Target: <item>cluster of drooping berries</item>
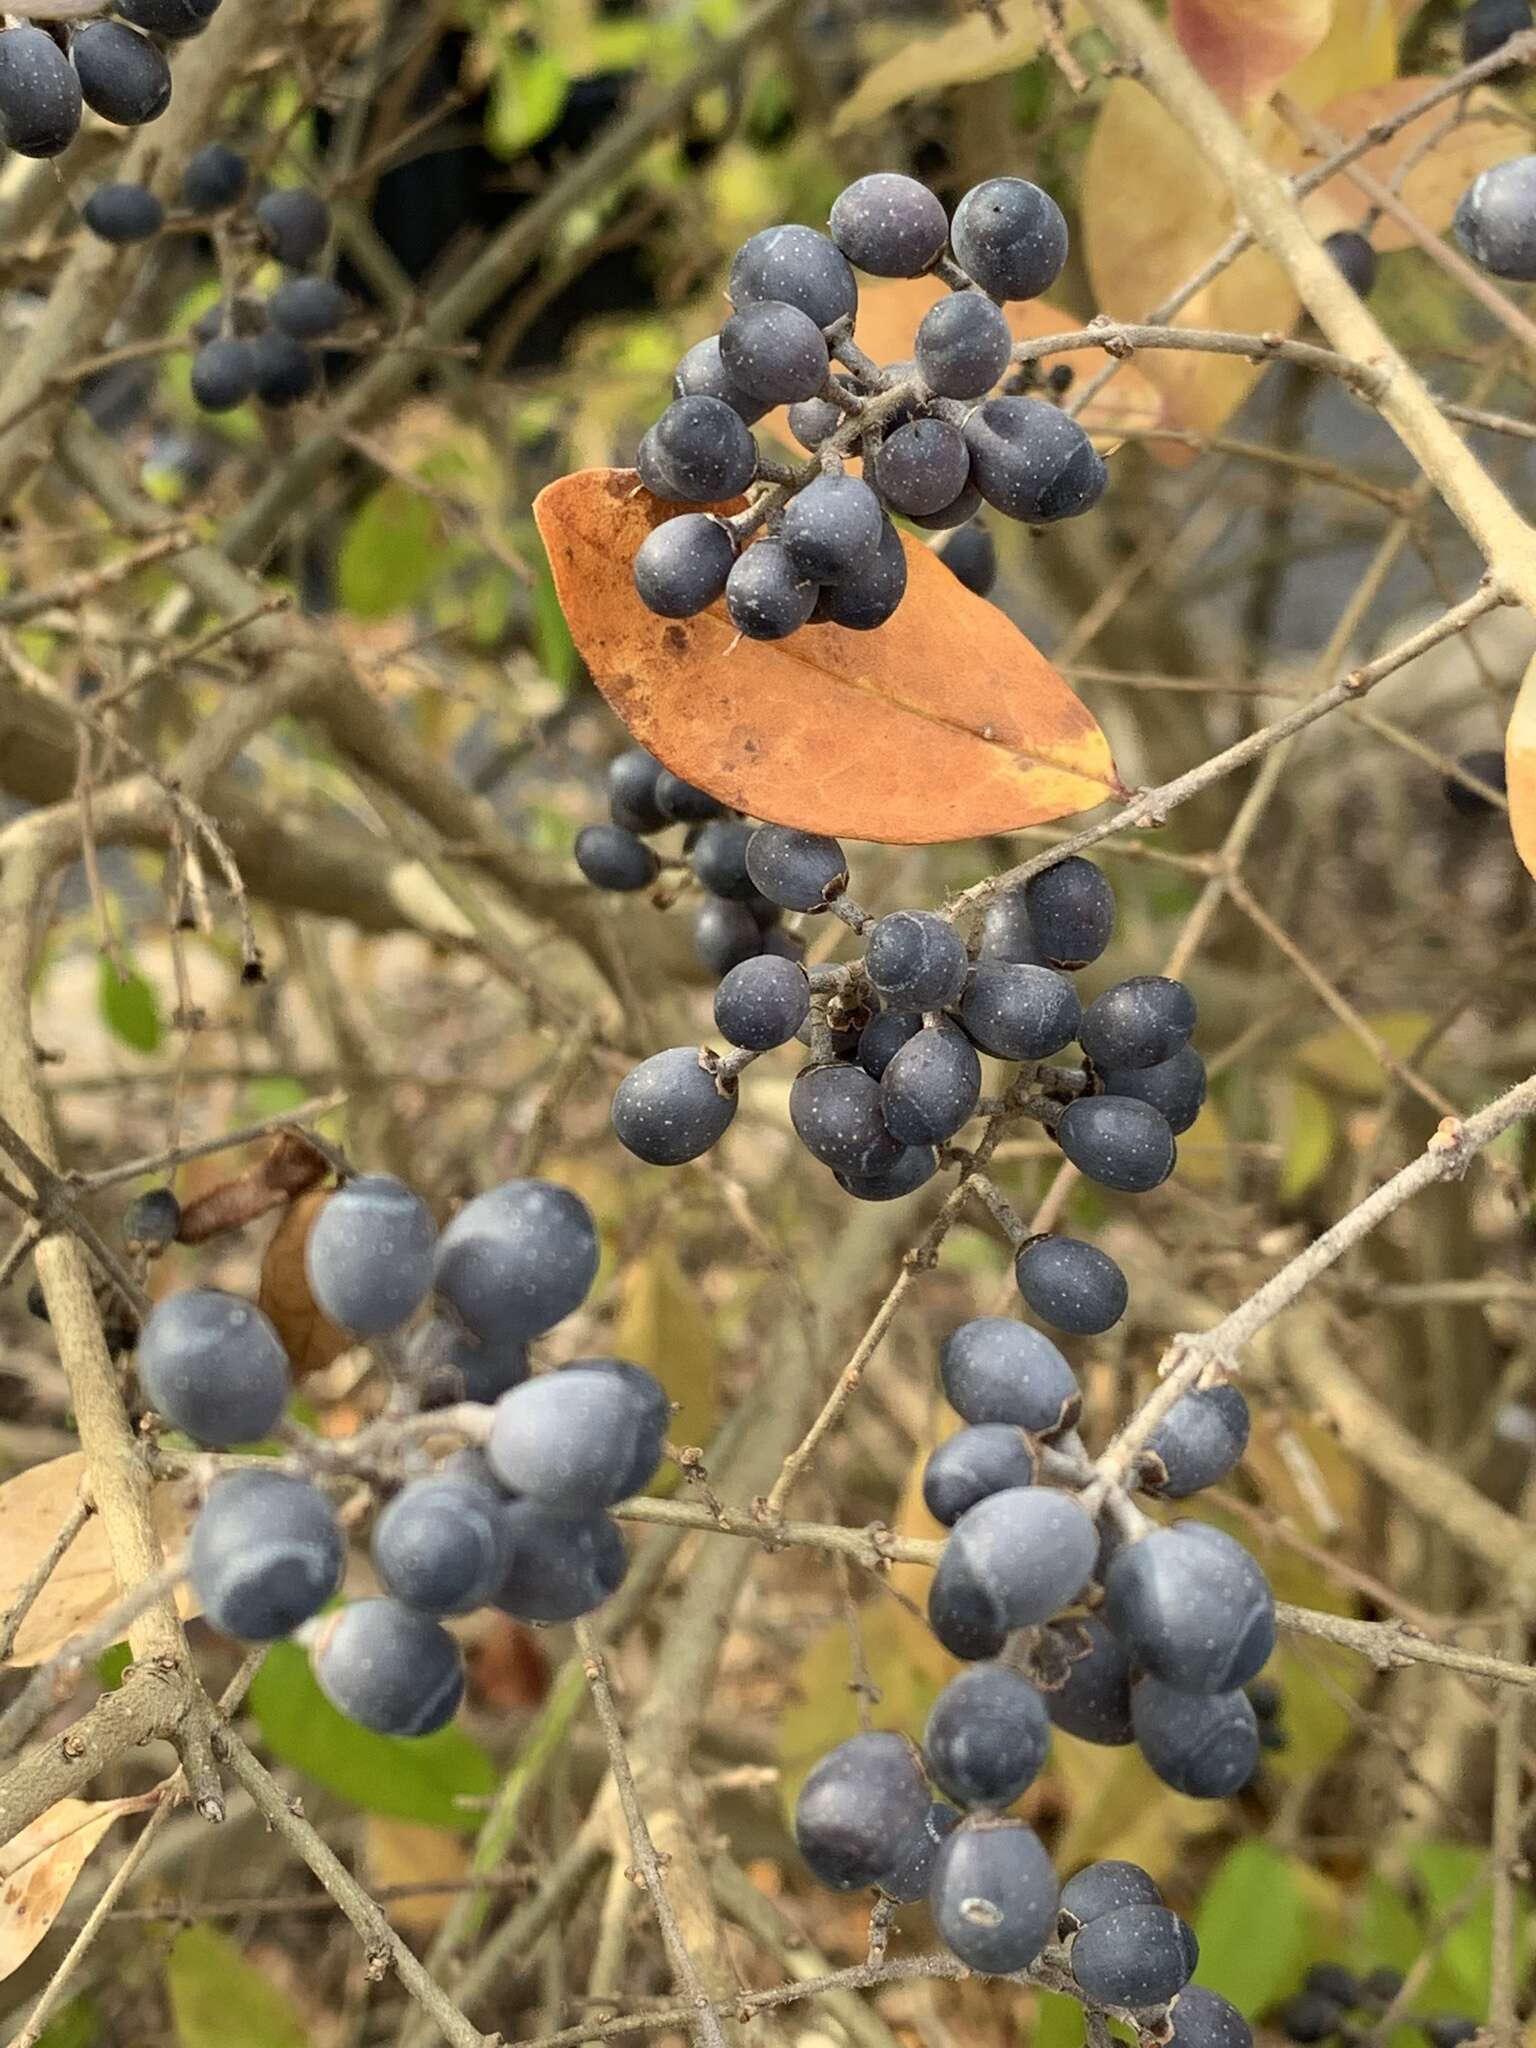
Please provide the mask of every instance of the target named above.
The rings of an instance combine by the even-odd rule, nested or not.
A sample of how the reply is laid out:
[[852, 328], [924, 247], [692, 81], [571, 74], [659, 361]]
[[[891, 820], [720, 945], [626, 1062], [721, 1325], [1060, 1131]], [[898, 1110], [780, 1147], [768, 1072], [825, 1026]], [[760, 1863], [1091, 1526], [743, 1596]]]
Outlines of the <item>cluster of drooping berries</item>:
[[[287, 408], [312, 394], [320, 379], [320, 362], [313, 345], [341, 328], [352, 310], [348, 295], [332, 278], [314, 273], [331, 233], [330, 209], [316, 193], [299, 186], [269, 187], [254, 195], [247, 159], [224, 143], [211, 143], [188, 161], [181, 180], [180, 201], [187, 221], [217, 223], [231, 261], [255, 269], [271, 261], [281, 265], [285, 275], [264, 297], [237, 291], [205, 312], [192, 329], [191, 395], [204, 411], [226, 412], [254, 397], [271, 408]], [[151, 239], [165, 226], [166, 213], [157, 195], [141, 183], [115, 182], [96, 187], [82, 206], [82, 221], [96, 236], [118, 245]]]
[[93, 19], [75, 23], [19, 21], [0, 32], [0, 144], [31, 158], [52, 158], [65, 150], [78, 134], [85, 107], [118, 126], [135, 127], [154, 121], [167, 110], [172, 94], [172, 72], [161, 43], [195, 36], [209, 24], [221, 0], [114, 0], [115, 19]]
[[[1340, 1963], [1322, 1963], [1309, 1970], [1301, 1989], [1279, 2009], [1274, 2021], [1286, 2039], [1312, 2048], [1323, 2042], [1349, 2043], [1360, 2040], [1402, 1993], [1405, 1980], [1402, 1972], [1390, 1967], [1377, 1967], [1361, 1976]], [[1481, 2031], [1477, 2021], [1463, 2014], [1443, 2013], [1401, 2018], [1397, 2025], [1418, 2027], [1432, 2048], [1460, 2048]]]
[[[442, 1621], [489, 1605], [528, 1623], [567, 1622], [591, 1611], [616, 1590], [627, 1567], [626, 1545], [609, 1509], [649, 1483], [663, 1455], [671, 1408], [661, 1384], [642, 1368], [612, 1357], [589, 1358], [530, 1376], [529, 1344], [579, 1308], [596, 1276], [600, 1249], [591, 1213], [576, 1193], [544, 1179], [514, 1179], [468, 1201], [439, 1234], [421, 1197], [389, 1175], [349, 1178], [320, 1209], [305, 1246], [305, 1272], [315, 1304], [349, 1336], [379, 1342], [398, 1383], [392, 1416], [427, 1409], [418, 1432], [388, 1424], [389, 1443], [358, 1466], [374, 1482], [386, 1466], [395, 1489], [372, 1526], [371, 1560], [384, 1594], [323, 1613], [342, 1585], [348, 1541], [323, 1479], [350, 1472], [345, 1441], [320, 1446], [289, 1430], [290, 1460], [223, 1473], [210, 1486], [187, 1545], [187, 1575], [210, 1622], [239, 1639], [262, 1643], [303, 1631], [319, 1686], [339, 1709], [379, 1733], [419, 1736], [445, 1724], [456, 1711], [464, 1685], [461, 1651]], [[219, 1289], [195, 1288], [164, 1297], [138, 1335], [137, 1372], [143, 1397], [165, 1422], [208, 1450], [258, 1442], [279, 1427], [292, 1387], [291, 1365], [276, 1327], [256, 1305]], [[437, 1462], [422, 1447], [435, 1435], [462, 1445]], [[453, 1408], [453, 1428], [433, 1429], [443, 1402], [483, 1405]]]
[[[675, 398], [640, 441], [636, 464], [643, 485], [661, 501], [715, 507], [751, 491], [744, 512], [685, 512], [658, 525], [636, 552], [633, 577], [645, 605], [668, 619], [693, 616], [722, 597], [734, 628], [751, 639], [780, 640], [810, 622], [870, 630], [891, 618], [906, 588], [906, 563], [893, 515], [936, 531], [963, 526], [986, 504], [1032, 526], [1052, 523], [1090, 510], [1104, 490], [1106, 467], [1082, 427], [1057, 405], [1024, 394], [990, 397], [1009, 370], [1014, 340], [1000, 302], [1034, 298], [1050, 288], [1067, 258], [1067, 223], [1050, 195], [1023, 178], [995, 177], [967, 191], [950, 221], [935, 194], [905, 174], [872, 173], [843, 190], [832, 206], [827, 235], [797, 223], [764, 229], [737, 250], [726, 287], [733, 311], [718, 333], [688, 349], [674, 375]], [[912, 361], [882, 367], [851, 339], [858, 301], [857, 269], [882, 279], [938, 274], [952, 288], [916, 328]], [[772, 406], [789, 406], [789, 432], [813, 457], [801, 474], [763, 463], [750, 429]], [[845, 466], [856, 455], [862, 476]]]

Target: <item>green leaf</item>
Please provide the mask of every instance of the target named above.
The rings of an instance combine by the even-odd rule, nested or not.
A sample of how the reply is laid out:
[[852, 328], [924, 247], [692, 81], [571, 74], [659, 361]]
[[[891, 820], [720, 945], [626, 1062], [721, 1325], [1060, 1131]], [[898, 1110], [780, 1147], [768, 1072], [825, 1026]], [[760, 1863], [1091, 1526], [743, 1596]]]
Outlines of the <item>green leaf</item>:
[[1061, 1994], [1039, 1991], [1036, 1995], [1035, 2019], [1031, 2037], [1031, 2048], [1082, 2048], [1084, 2037], [1083, 2008], [1077, 2000]]
[[96, 2041], [98, 2032], [98, 2012], [95, 2000], [90, 1995], [83, 1995], [66, 2004], [47, 2025], [38, 2037], [37, 2048], [88, 2048]]
[[455, 1725], [421, 1738], [386, 1737], [360, 1727], [331, 1706], [314, 1680], [306, 1654], [295, 1645], [278, 1643], [269, 1650], [248, 1695], [249, 1707], [271, 1752], [362, 1810], [472, 1832], [483, 1817], [473, 1802], [483, 1801], [495, 1788], [498, 1774], [489, 1756]]
[[177, 1934], [165, 1960], [165, 1980], [178, 2048], [310, 2048], [310, 2035], [287, 1998], [264, 1973], [245, 1960], [236, 1944], [210, 1927], [194, 1927]]
[[540, 561], [533, 592], [533, 618], [535, 651], [545, 672], [557, 683], [568, 686], [574, 679], [578, 665], [576, 650], [546, 561]]
[[[1380, 1095], [1387, 1081], [1387, 1073], [1368, 1046], [1347, 1026], [1340, 1024], [1310, 1036], [1296, 1048], [1295, 1061], [1305, 1072], [1346, 1092], [1372, 1098]], [[1434, 1024], [1428, 1013], [1417, 1011], [1386, 1011], [1366, 1015], [1366, 1021], [1386, 1048], [1399, 1060], [1409, 1060]]]
[[383, 618], [412, 607], [428, 590], [442, 563], [444, 552], [437, 510], [427, 499], [398, 482], [389, 481], [368, 496], [353, 518], [337, 558], [338, 593], [343, 609], [360, 618]]
[[520, 155], [554, 129], [565, 106], [570, 84], [569, 75], [557, 56], [513, 38], [500, 49], [491, 85], [485, 137], [489, 150], [507, 160]]
[[[1412, 1868], [1427, 1896], [1431, 1925], [1458, 1906], [1471, 1888], [1478, 1888], [1474, 1905], [1458, 1921], [1441, 1945], [1435, 1981], [1426, 1991], [1438, 2005], [1480, 2016], [1487, 2012], [1492, 1946], [1492, 1895], [1486, 1854], [1461, 1844], [1427, 1840], [1415, 1845], [1411, 1855]], [[1528, 1954], [1531, 1901], [1528, 1890], [1520, 1888], [1517, 1915], [1516, 1979], [1523, 1979]]]
[[154, 988], [131, 967], [122, 979], [110, 960], [103, 954], [98, 962], [98, 998], [102, 1018], [116, 1037], [134, 1050], [148, 1054], [157, 1050], [165, 1037]]
[[1307, 1957], [1308, 1935], [1305, 1899], [1293, 1862], [1264, 1841], [1254, 1840], [1238, 1844], [1221, 1863], [1207, 1887], [1193, 1924], [1200, 1944], [1199, 1980], [1228, 1999], [1250, 2020], [1270, 2008], [1298, 1983]]
[[255, 1079], [247, 1084], [246, 1097], [252, 1120], [265, 1119], [297, 1108], [309, 1098], [310, 1091], [295, 1077], [287, 1075], [270, 1075]]
[[1278, 1193], [1281, 1202], [1294, 1203], [1313, 1186], [1329, 1166], [1339, 1135], [1338, 1122], [1329, 1099], [1308, 1081], [1298, 1078], [1291, 1081], [1288, 1101], [1282, 1117], [1283, 1147]]

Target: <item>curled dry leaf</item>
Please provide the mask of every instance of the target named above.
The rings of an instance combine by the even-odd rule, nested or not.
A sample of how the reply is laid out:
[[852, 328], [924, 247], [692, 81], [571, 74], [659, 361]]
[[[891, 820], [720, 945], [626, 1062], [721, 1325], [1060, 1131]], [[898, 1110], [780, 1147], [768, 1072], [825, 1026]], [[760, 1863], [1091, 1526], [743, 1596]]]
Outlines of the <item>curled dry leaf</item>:
[[1265, 102], [1280, 81], [1323, 43], [1334, 15], [1333, 0], [1171, 0], [1170, 21], [1177, 38], [1194, 65], [1235, 114], [1244, 118]]
[[326, 1158], [299, 1129], [293, 1129], [276, 1132], [259, 1160], [238, 1175], [216, 1185], [183, 1209], [177, 1239], [184, 1244], [198, 1244], [226, 1231], [243, 1226], [314, 1186], [330, 1172]]
[[[1041, 18], [1037, 0], [1001, 0], [1000, 6], [968, 9], [953, 25], [930, 37], [913, 37], [898, 30], [899, 42], [892, 55], [873, 66], [843, 103], [832, 123], [833, 134], [848, 132], [875, 121], [896, 106], [918, 95], [929, 97], [952, 86], [978, 82], [1016, 69], [1033, 59], [1041, 42]], [[1068, 0], [1062, 23], [1068, 36], [1079, 33], [1087, 20], [1079, 0]]]
[[157, 1803], [155, 1793], [91, 1803], [70, 1798], [59, 1801], [0, 1848], [0, 1980], [8, 1976], [24, 1962], [50, 1930], [87, 1860], [114, 1822], [126, 1814], [143, 1811]]
[[1521, 861], [1529, 872], [1536, 876], [1536, 660], [1532, 661], [1523, 678], [1506, 734], [1506, 775], [1510, 825]]
[[[101, 1523], [94, 1516], [87, 1521], [63, 1555], [21, 1625], [10, 1662], [28, 1666], [46, 1660], [76, 1634], [103, 1618], [122, 1597]], [[0, 1486], [0, 1615], [9, 1610], [28, 1577], [51, 1546], [74, 1506], [86, 1474], [83, 1456], [72, 1453], [30, 1468]], [[158, 1481], [152, 1492], [152, 1511], [157, 1532], [168, 1556], [182, 1549], [193, 1515], [192, 1489], [186, 1481]], [[184, 1617], [199, 1611], [189, 1587], [184, 1584], [177, 1589], [177, 1604]]]
[[257, 1303], [279, 1332], [295, 1374], [301, 1376], [321, 1371], [352, 1345], [353, 1339], [321, 1312], [310, 1291], [303, 1257], [309, 1232], [331, 1191], [313, 1188], [288, 1204], [263, 1258]]
[[1056, 819], [1124, 794], [1101, 729], [1048, 661], [996, 607], [965, 590], [931, 551], [904, 536], [909, 590], [894, 619], [871, 633], [807, 626], [784, 644], [739, 640], [720, 605], [688, 621], [665, 621], [647, 610], [633, 589], [631, 559], [647, 532], [676, 511], [641, 490], [632, 471], [588, 469], [543, 490], [533, 507], [569, 628], [600, 689], [632, 733], [674, 772], [752, 817], [799, 828], [877, 842], [909, 844], [955, 841]]

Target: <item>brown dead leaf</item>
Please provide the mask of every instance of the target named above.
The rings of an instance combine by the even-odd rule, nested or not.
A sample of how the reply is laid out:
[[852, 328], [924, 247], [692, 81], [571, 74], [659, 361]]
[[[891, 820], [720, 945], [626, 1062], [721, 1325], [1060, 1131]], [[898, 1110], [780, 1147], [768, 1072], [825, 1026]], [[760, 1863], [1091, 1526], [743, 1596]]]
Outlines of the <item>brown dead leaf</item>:
[[317, 1185], [330, 1172], [326, 1157], [298, 1130], [286, 1130], [275, 1133], [260, 1158], [241, 1174], [222, 1180], [194, 1202], [183, 1207], [178, 1232], [180, 1242], [192, 1245], [246, 1224]]
[[468, 1689], [471, 1700], [478, 1706], [503, 1712], [528, 1709], [540, 1705], [549, 1690], [549, 1661], [535, 1630], [493, 1609], [485, 1609], [474, 1619], [473, 1632], [465, 1642]]
[[305, 1272], [304, 1251], [310, 1229], [329, 1196], [328, 1190], [314, 1189], [288, 1204], [263, 1257], [258, 1304], [278, 1330], [296, 1375], [302, 1376], [325, 1369], [354, 1341], [324, 1315], [312, 1297]]
[[114, 1822], [126, 1814], [142, 1811], [156, 1803], [155, 1793], [109, 1801], [89, 1802], [68, 1798], [58, 1802], [0, 1848], [0, 1980], [14, 1972], [38, 1946], [55, 1921], [87, 1860]]
[[[408, 1938], [423, 1942], [435, 1934], [459, 1895], [446, 1887], [458, 1884], [468, 1874], [470, 1850], [467, 1840], [444, 1829], [371, 1813], [364, 1821], [364, 1854], [371, 1891], [389, 1890], [388, 1918]], [[401, 1889], [414, 1885], [430, 1887], [417, 1892]]]
[[535, 500], [535, 516], [570, 630], [600, 689], [636, 738], [679, 775], [752, 817], [812, 831], [903, 845], [954, 841], [1060, 818], [1124, 793], [1102, 731], [1051, 665], [996, 607], [966, 591], [929, 550], [904, 536], [909, 589], [894, 618], [872, 633], [809, 626], [783, 644], [739, 640], [719, 604], [690, 621], [665, 621], [648, 611], [634, 591], [630, 564], [641, 539], [673, 511], [639, 488], [631, 471], [587, 470], [553, 483]]
[[1187, 56], [1234, 113], [1243, 118], [1264, 102], [1287, 74], [1322, 44], [1333, 18], [1333, 0], [1171, 0], [1170, 23]]
[[1506, 774], [1510, 824], [1519, 856], [1529, 872], [1536, 876], [1536, 660], [1532, 661], [1523, 678], [1506, 734]]
[[[22, 1623], [10, 1661], [19, 1667], [44, 1661], [76, 1634], [107, 1614], [121, 1597], [102, 1525], [92, 1516], [70, 1544]], [[36, 1465], [0, 1486], [0, 1613], [7, 1611], [69, 1515], [84, 1480], [84, 1458], [76, 1452]], [[184, 1481], [162, 1481], [153, 1488], [152, 1511], [157, 1531], [168, 1554], [174, 1555], [183, 1545], [193, 1517], [191, 1490]], [[177, 1591], [178, 1607], [185, 1618], [199, 1611], [190, 1587], [184, 1583]]]
[[[1520, 129], [1513, 126], [1496, 93], [1483, 88], [1468, 96], [1469, 116], [1448, 129], [1444, 107], [1430, 109], [1358, 160], [1362, 170], [1395, 190], [1411, 212], [1436, 235], [1449, 228], [1458, 203], [1471, 183], [1483, 170], [1521, 152]], [[1341, 137], [1354, 137], [1419, 98], [1435, 81], [1427, 77], [1406, 77], [1379, 83], [1332, 100], [1317, 117], [1323, 127]], [[1356, 228], [1369, 210], [1369, 202], [1344, 171], [1319, 188], [1304, 204], [1313, 231], [1324, 236], [1344, 227]], [[1389, 214], [1382, 214], [1371, 228], [1371, 242], [1381, 254], [1414, 246], [1414, 238]], [[1294, 163], [1304, 169], [1307, 162], [1298, 149]]]

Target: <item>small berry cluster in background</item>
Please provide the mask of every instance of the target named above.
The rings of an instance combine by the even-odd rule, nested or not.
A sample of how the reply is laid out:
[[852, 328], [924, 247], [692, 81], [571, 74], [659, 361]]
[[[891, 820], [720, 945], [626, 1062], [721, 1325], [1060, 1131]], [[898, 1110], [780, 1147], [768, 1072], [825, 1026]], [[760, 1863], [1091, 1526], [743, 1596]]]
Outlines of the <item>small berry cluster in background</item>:
[[76, 139], [86, 107], [114, 125], [136, 128], [154, 121], [166, 111], [172, 97], [172, 72], [162, 43], [179, 41], [202, 32], [217, 10], [221, 0], [114, 0], [113, 17], [68, 24], [20, 20], [0, 32], [0, 142], [15, 153], [32, 158], [55, 158]]
[[[1021, 395], [990, 397], [1011, 366], [1013, 339], [1001, 302], [1036, 298], [1054, 283], [1068, 255], [1067, 223], [1049, 194], [1020, 177], [992, 178], [966, 192], [950, 221], [936, 196], [911, 177], [882, 171], [859, 179], [835, 199], [826, 235], [797, 223], [765, 228], [737, 250], [726, 287], [733, 311], [718, 333], [690, 347], [675, 371], [673, 400], [640, 441], [636, 465], [644, 487], [661, 500], [714, 507], [759, 487], [742, 513], [684, 512], [657, 526], [635, 554], [634, 583], [647, 607], [666, 618], [688, 618], [722, 598], [735, 629], [752, 640], [781, 640], [809, 623], [872, 630], [893, 616], [905, 591], [907, 571], [895, 515], [932, 531], [963, 527], [985, 504], [1023, 523], [1044, 525], [1089, 511], [1104, 491], [1106, 466], [1078, 422], [1045, 399]], [[880, 278], [913, 278], [935, 271], [952, 289], [920, 321], [911, 362], [877, 365], [851, 339], [858, 302], [856, 269]], [[802, 474], [764, 464], [750, 429], [770, 408], [788, 405], [790, 432], [813, 459]], [[844, 465], [856, 454], [863, 463], [857, 478]]]
[[[1287, 2040], [1312, 2048], [1325, 2041], [1346, 2044], [1356, 2041], [1392, 2007], [1403, 1993], [1406, 1979], [1401, 1971], [1381, 1965], [1360, 1976], [1341, 1963], [1321, 1963], [1310, 1968], [1301, 1989], [1274, 2015], [1274, 2023]], [[1418, 2016], [1398, 2014], [1395, 2025], [1417, 2027], [1431, 2048], [1460, 2048], [1482, 2030], [1474, 2019], [1454, 2012]]]

